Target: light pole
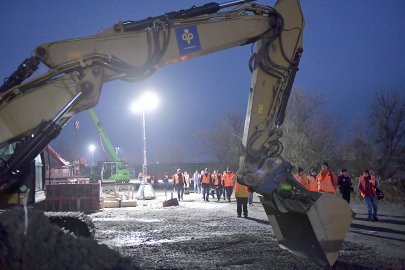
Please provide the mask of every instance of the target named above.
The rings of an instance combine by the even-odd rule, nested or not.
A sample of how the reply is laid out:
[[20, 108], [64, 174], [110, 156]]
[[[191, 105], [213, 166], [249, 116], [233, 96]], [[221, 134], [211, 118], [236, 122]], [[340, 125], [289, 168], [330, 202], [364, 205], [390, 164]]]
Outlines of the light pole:
[[91, 152], [91, 163], [90, 176], [91, 178], [92, 174], [93, 162], [94, 157], [95, 145], [91, 144], [89, 147], [89, 151]]
[[115, 147], [116, 154], [119, 159], [119, 151], [120, 147], [116, 146], [118, 147]]
[[139, 197], [143, 199], [144, 199], [144, 186], [146, 182], [147, 178], [147, 169], [146, 134], [146, 130], [145, 111], [148, 110], [152, 110], [156, 108], [158, 104], [158, 99], [156, 95], [150, 92], [147, 92], [142, 95], [138, 101], [134, 102], [131, 106], [132, 111], [137, 112], [135, 113], [141, 112], [142, 114], [142, 127], [143, 155], [143, 159], [142, 172], [143, 176], [142, 181], [140, 188]]

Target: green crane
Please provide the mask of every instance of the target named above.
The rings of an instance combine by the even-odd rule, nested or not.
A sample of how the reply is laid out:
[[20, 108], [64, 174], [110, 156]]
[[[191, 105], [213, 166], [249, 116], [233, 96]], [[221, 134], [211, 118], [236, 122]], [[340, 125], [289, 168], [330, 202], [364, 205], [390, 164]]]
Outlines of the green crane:
[[101, 139], [103, 143], [106, 147], [113, 158], [113, 162], [104, 162], [102, 167], [101, 176], [102, 180], [109, 180], [117, 182], [130, 182], [130, 174], [129, 170], [125, 167], [124, 163], [120, 159], [115, 148], [111, 142], [105, 131], [94, 110], [92, 108], [87, 110], [92, 120], [96, 127]]

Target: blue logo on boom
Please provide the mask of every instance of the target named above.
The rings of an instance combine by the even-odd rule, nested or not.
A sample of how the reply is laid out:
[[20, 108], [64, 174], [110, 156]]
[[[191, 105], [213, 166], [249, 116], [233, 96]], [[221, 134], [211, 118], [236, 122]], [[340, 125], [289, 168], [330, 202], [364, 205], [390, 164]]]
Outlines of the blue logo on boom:
[[195, 26], [189, 26], [187, 27], [180, 27], [175, 29], [180, 55], [183, 55], [191, 53], [202, 49], [201, 48], [197, 27]]

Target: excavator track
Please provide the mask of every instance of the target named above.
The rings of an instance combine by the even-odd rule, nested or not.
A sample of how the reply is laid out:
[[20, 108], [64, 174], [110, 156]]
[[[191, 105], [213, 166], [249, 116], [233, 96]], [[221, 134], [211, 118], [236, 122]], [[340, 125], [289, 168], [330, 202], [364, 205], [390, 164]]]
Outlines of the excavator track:
[[77, 237], [55, 225], [51, 224], [49, 216], [53, 219], [60, 214], [64, 216], [68, 215], [70, 218], [79, 217], [80, 221], [86, 220], [81, 213], [47, 213], [45, 216], [43, 211], [36, 209], [30, 208], [25, 211], [20, 207], [0, 211], [0, 269], [39, 269], [44, 270], [55, 269], [139, 269], [139, 267], [128, 259], [122, 258], [118, 252], [109, 248], [105, 245], [100, 245], [94, 238]]
[[95, 234], [95, 227], [90, 217], [80, 212], [45, 212], [46, 216], [52, 224], [59, 226], [63, 230], [72, 233], [76, 236], [85, 237], [89, 237], [93, 238]]

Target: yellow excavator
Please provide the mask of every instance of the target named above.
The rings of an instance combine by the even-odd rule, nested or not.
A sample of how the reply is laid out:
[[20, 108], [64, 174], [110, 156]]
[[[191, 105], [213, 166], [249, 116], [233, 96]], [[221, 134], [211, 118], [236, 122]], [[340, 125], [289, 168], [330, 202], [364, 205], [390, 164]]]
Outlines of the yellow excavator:
[[[322, 266], [333, 265], [352, 219], [350, 208], [346, 202], [334, 195], [308, 191], [292, 178], [292, 165], [280, 157], [283, 147], [279, 139], [282, 135], [282, 125], [294, 79], [303, 50], [302, 46], [304, 22], [299, 0], [279, 0], [272, 8], [249, 0], [236, 0], [222, 5], [214, 2], [137, 21], [123, 21], [96, 35], [82, 38], [63, 40], [43, 44], [37, 47], [33, 56], [24, 60], [14, 73], [9, 76], [0, 88], [0, 204], [18, 202], [24, 196], [32, 203], [44, 198], [41, 153], [48, 143], [58, 135], [65, 124], [76, 114], [97, 105], [103, 84], [113, 80], [136, 82], [151, 76], [158, 68], [233, 47], [255, 43], [255, 51], [248, 61], [252, 76], [239, 167], [236, 180], [262, 195], [262, 202], [271, 225], [280, 245], [296, 254], [310, 259]], [[50, 69], [45, 73], [29, 80], [41, 63]]]

